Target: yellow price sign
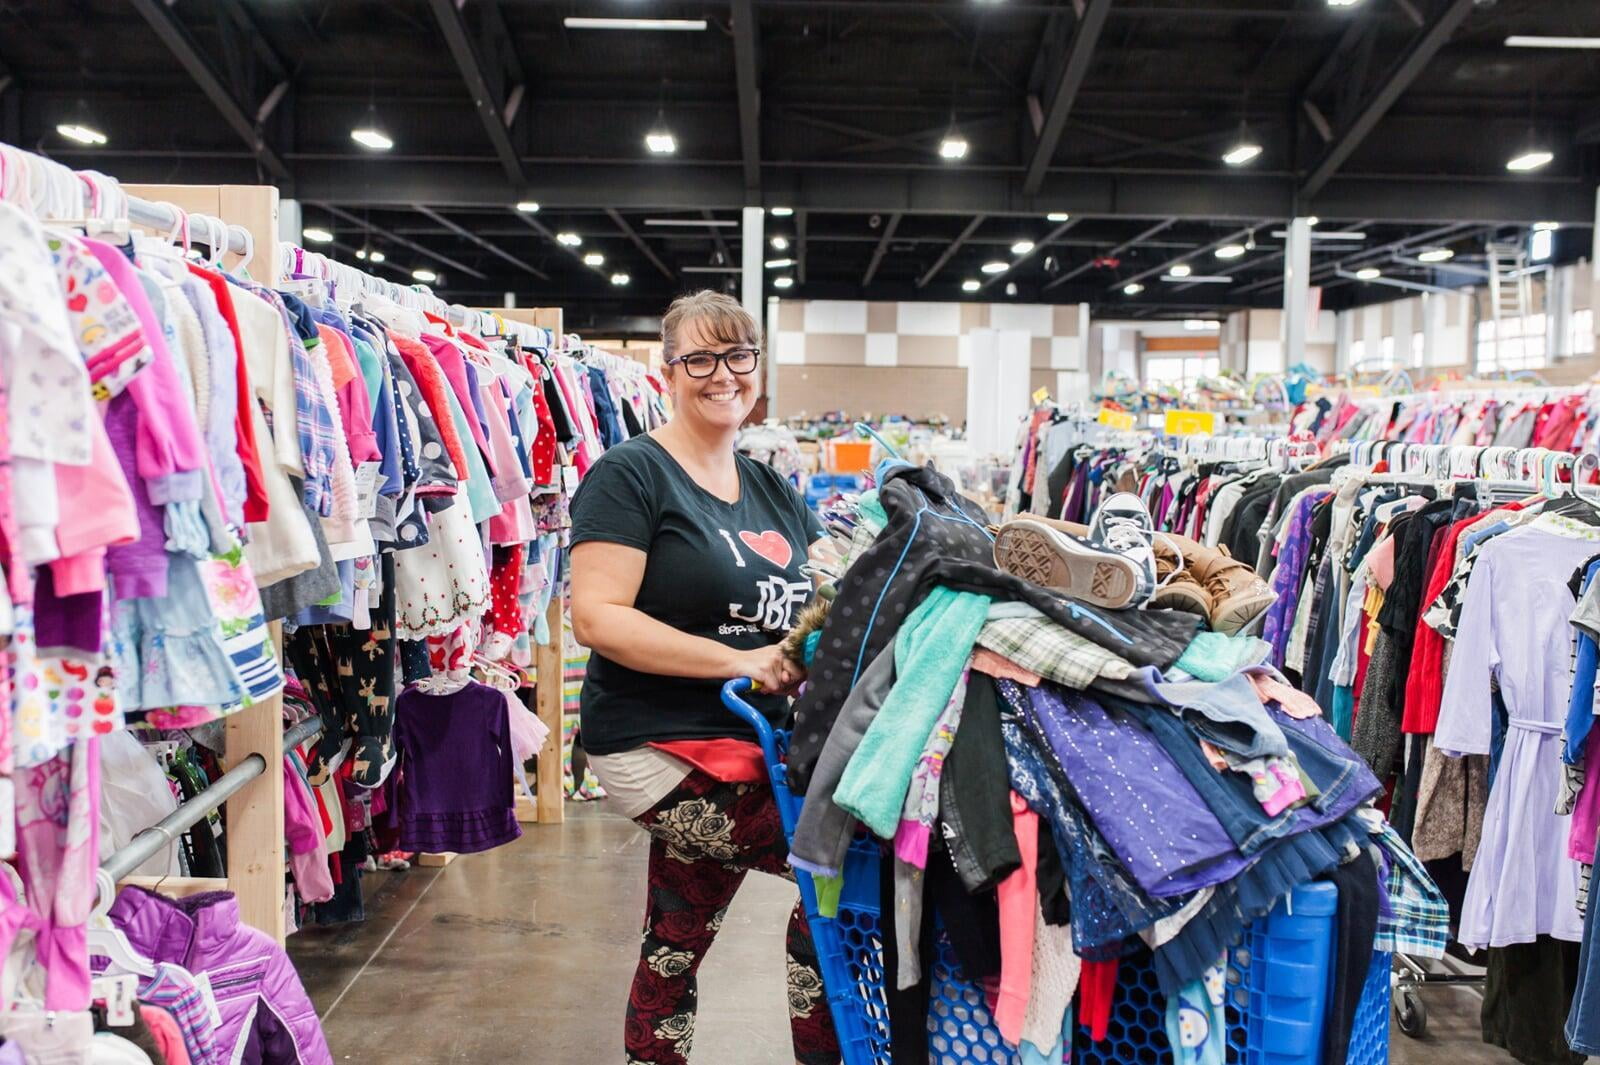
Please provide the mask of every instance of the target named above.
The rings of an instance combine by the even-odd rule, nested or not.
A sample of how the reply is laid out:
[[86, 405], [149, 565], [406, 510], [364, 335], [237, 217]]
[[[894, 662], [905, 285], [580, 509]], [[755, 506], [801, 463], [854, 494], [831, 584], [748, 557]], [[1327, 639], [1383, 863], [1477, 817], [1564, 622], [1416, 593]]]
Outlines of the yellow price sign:
[[1135, 417], [1132, 413], [1122, 412], [1105, 409], [1100, 409], [1097, 418], [1098, 423], [1115, 430], [1133, 430], [1136, 424]]
[[1168, 410], [1165, 414], [1165, 423], [1164, 430], [1166, 434], [1176, 436], [1208, 435], [1216, 433], [1217, 413], [1208, 411], [1178, 410]]
[[1047, 388], [1041, 387], [1033, 392], [1032, 397], [1032, 401], [1035, 405], [1043, 403], [1049, 398], [1049, 392]]

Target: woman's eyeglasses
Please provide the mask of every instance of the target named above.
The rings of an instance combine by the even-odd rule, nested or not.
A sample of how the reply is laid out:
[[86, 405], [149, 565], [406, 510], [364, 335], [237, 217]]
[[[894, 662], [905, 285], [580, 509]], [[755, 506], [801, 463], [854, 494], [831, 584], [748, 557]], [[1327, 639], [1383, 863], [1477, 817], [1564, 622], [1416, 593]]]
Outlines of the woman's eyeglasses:
[[737, 375], [746, 375], [754, 371], [759, 363], [760, 349], [751, 347], [731, 349], [725, 352], [697, 351], [688, 353], [666, 361], [665, 365], [682, 365], [685, 371], [691, 378], [702, 379], [714, 375], [718, 362], [725, 363], [729, 371]]

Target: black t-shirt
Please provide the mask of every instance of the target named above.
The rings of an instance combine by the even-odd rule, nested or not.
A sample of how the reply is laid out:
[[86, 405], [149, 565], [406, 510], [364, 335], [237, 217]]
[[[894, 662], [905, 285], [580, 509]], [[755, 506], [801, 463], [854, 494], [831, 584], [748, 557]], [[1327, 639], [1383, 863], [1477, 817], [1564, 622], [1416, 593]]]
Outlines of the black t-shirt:
[[[571, 502], [572, 545], [601, 540], [646, 551], [647, 563], [634, 606], [651, 617], [683, 631], [739, 649], [756, 649], [779, 641], [812, 594], [812, 584], [801, 571], [810, 544], [824, 533], [820, 523], [791, 485], [773, 469], [741, 455], [736, 456], [741, 488], [738, 503], [729, 503], [702, 489], [658, 442], [645, 435], [614, 446], [587, 472]], [[676, 678], [631, 669], [592, 653], [580, 702], [584, 749], [601, 756], [635, 749], [653, 741], [749, 736], [751, 731], [721, 704], [721, 680]], [[787, 712], [787, 700], [776, 695], [751, 699], [776, 724]]]

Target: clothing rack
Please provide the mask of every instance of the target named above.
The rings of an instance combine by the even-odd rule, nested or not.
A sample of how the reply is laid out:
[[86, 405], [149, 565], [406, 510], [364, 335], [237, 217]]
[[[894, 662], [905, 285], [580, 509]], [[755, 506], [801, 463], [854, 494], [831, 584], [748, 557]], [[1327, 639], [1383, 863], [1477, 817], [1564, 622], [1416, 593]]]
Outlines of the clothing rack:
[[[279, 216], [279, 189], [271, 186], [219, 185], [124, 185], [96, 171], [74, 172], [58, 162], [0, 143], [0, 197], [31, 210], [42, 220], [91, 228], [99, 224], [140, 226], [189, 245], [198, 218], [205, 239], [213, 239], [223, 267], [235, 271], [250, 267], [257, 249], [275, 250]], [[284, 795], [282, 774], [256, 771], [237, 778], [228, 791], [214, 797], [226, 806], [230, 859], [224, 886], [235, 894], [242, 920], [282, 942], [285, 938]], [[233, 771], [256, 759], [264, 766], [281, 758], [283, 746], [282, 697], [280, 693], [259, 701], [226, 718], [223, 761]], [[276, 255], [263, 275], [272, 283], [279, 281]], [[270, 635], [281, 656], [281, 626], [273, 624]], [[259, 776], [255, 786], [243, 786]]]
[[[549, 731], [538, 754], [535, 801], [530, 803], [525, 796], [518, 796], [517, 819], [524, 823], [560, 823], [564, 820], [563, 751], [564, 624], [566, 605], [563, 584], [557, 583], [545, 613], [550, 640], [534, 645], [534, 663], [536, 675], [535, 713]], [[463, 308], [470, 314], [493, 314], [509, 325], [546, 329], [553, 337], [562, 338], [563, 313], [561, 308], [529, 308], [519, 309]]]
[[[252, 780], [266, 772], [268, 763], [261, 753], [252, 753], [231, 768], [198, 794], [157, 823], [142, 830], [125, 846], [103, 860], [100, 867], [116, 882], [129, 882], [133, 871], [223, 804]], [[283, 734], [282, 751], [286, 754], [301, 744], [320, 735], [324, 726], [320, 718], [312, 717], [298, 723]], [[198, 891], [226, 889], [226, 881], [219, 878], [176, 878], [184, 883], [186, 894]], [[160, 880], [169, 886], [175, 878], [165, 877]]]

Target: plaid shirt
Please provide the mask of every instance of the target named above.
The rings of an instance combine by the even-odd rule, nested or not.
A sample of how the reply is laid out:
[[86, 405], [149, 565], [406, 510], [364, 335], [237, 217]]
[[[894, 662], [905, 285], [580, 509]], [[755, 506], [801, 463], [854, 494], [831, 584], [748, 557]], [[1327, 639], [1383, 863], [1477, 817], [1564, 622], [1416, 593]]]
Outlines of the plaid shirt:
[[977, 644], [997, 653], [1024, 669], [1071, 688], [1085, 689], [1099, 676], [1123, 680], [1135, 672], [1131, 663], [1088, 639], [1078, 635], [1046, 618], [1041, 616], [990, 620], [982, 627]]
[[1410, 849], [1401, 840], [1386, 822], [1375, 840], [1387, 860], [1386, 884], [1390, 913], [1380, 910], [1374, 950], [1403, 953], [1415, 957], [1442, 958], [1449, 935], [1449, 910], [1443, 895]]
[[288, 334], [296, 402], [295, 422], [304, 468], [302, 502], [322, 518], [331, 515], [333, 503], [333, 471], [338, 448], [335, 434], [342, 436], [342, 428], [318, 388], [316, 365], [308, 350], [321, 342], [308, 317], [305, 321], [310, 337], [296, 327], [305, 305], [295, 298], [293, 307], [278, 291], [258, 285], [247, 285], [248, 289], [264, 299], [278, 310]]

